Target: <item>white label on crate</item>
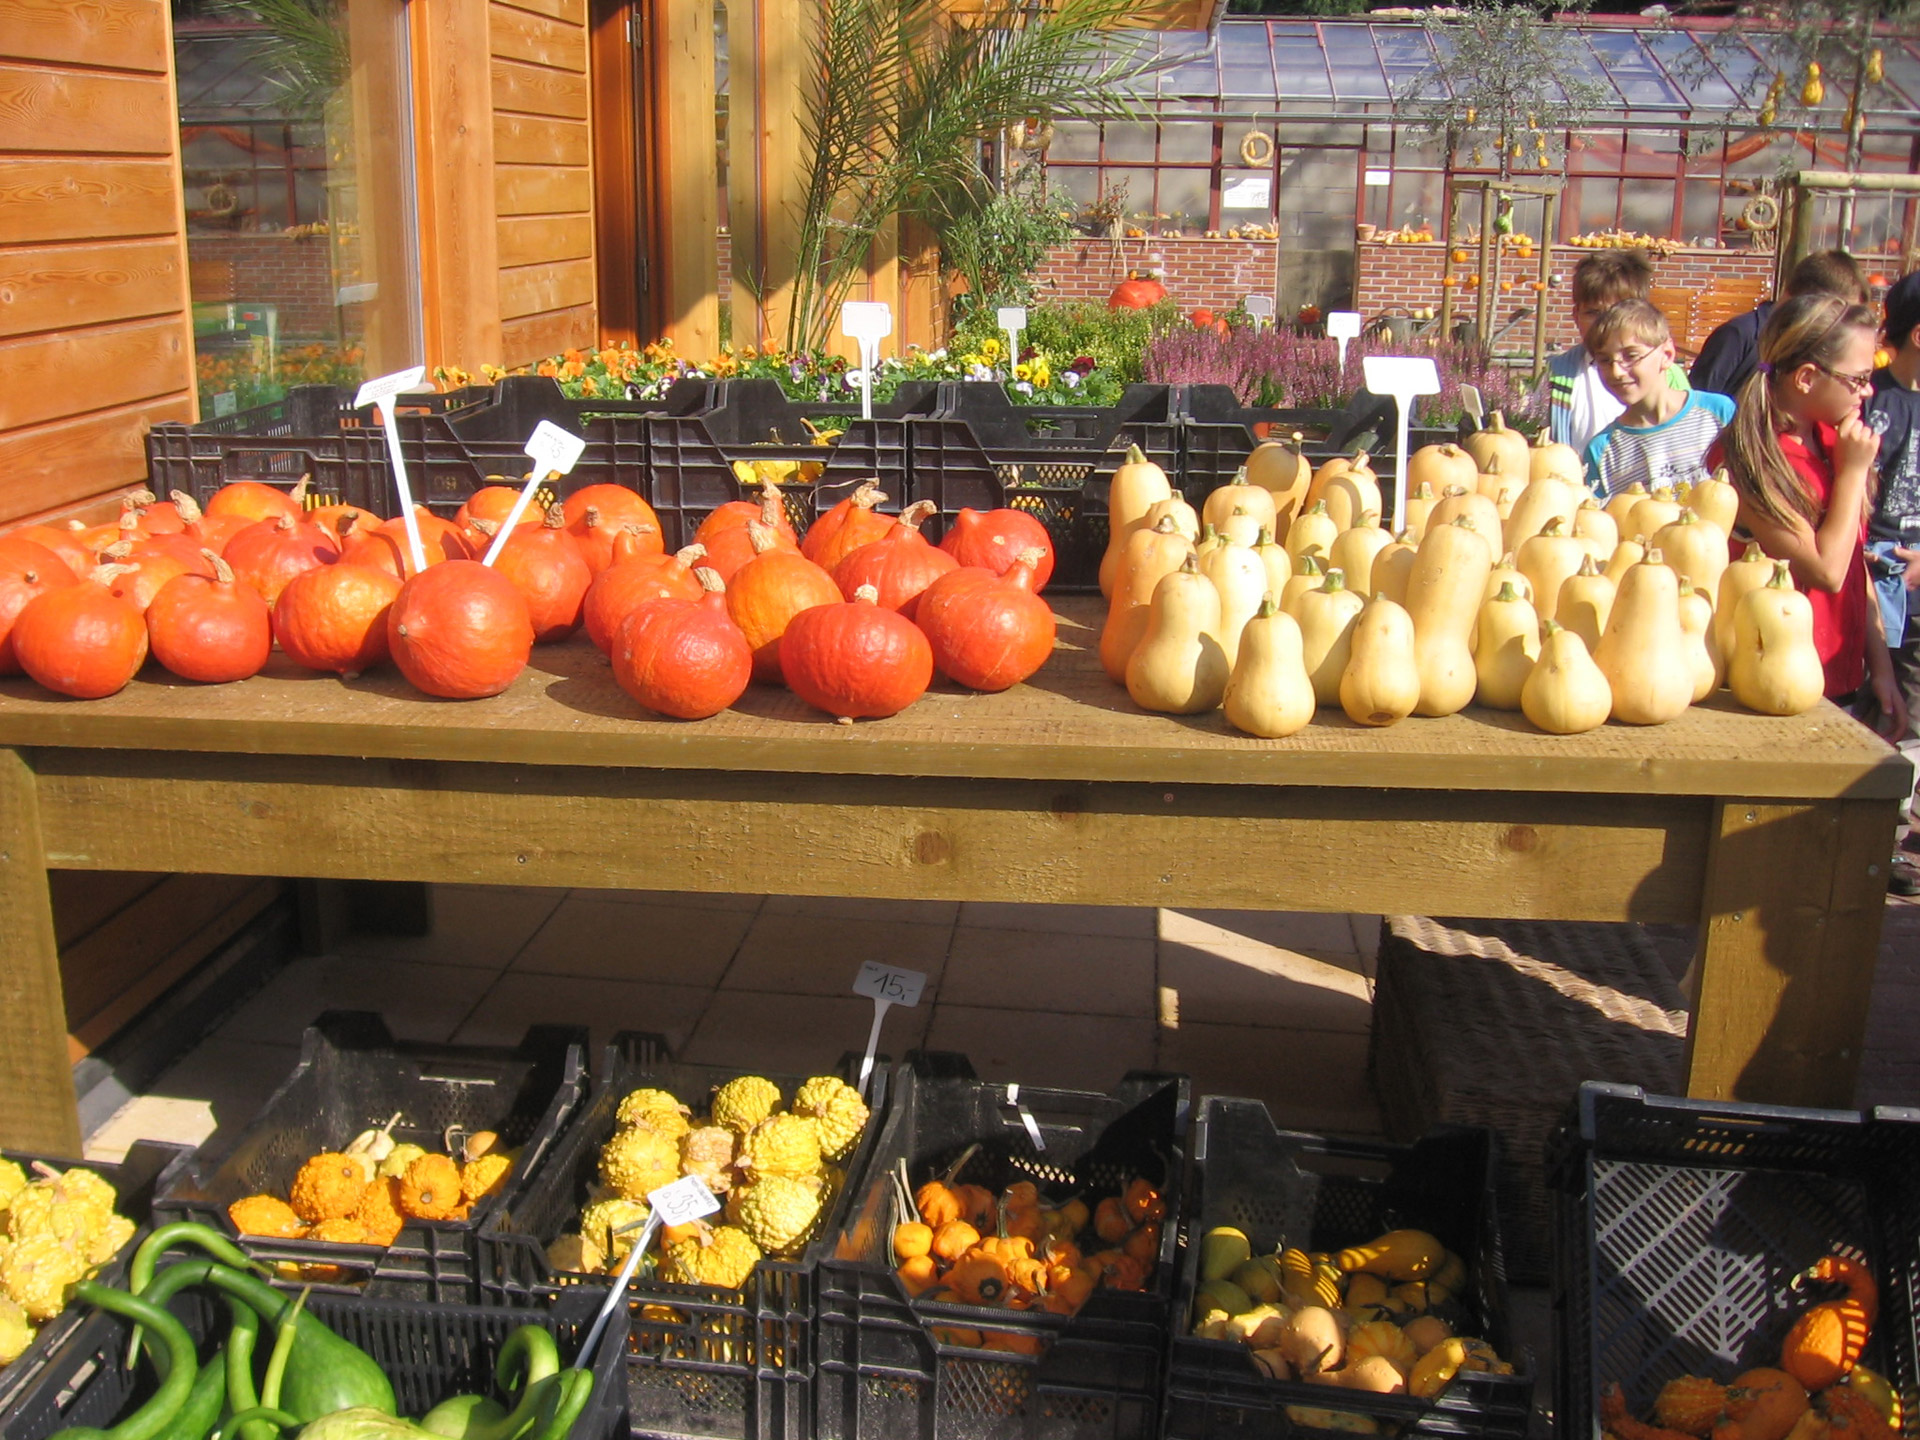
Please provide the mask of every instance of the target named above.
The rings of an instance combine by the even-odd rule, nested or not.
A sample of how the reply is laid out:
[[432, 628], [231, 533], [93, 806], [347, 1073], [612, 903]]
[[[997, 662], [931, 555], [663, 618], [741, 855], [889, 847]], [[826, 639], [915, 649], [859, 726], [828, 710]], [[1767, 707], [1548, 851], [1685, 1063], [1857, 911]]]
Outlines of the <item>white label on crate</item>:
[[648, 1193], [646, 1201], [664, 1226], [685, 1225], [721, 1209], [719, 1200], [697, 1176], [689, 1175]]
[[585, 440], [546, 420], [541, 420], [524, 448], [524, 452], [533, 460], [533, 474], [542, 481], [557, 473], [563, 475], [570, 472], [584, 450]]
[[1013, 1083], [1007, 1086], [1006, 1103], [1016, 1108], [1019, 1117], [1036, 1151], [1045, 1151], [1046, 1147], [1043, 1135], [1032, 1113], [1019, 1099], [1019, 1084]]
[[424, 364], [364, 382], [359, 389], [355, 403], [356, 408], [382, 401], [414, 388], [420, 384], [426, 373]]
[[926, 973], [872, 961], [863, 964], [852, 986], [853, 993], [879, 1001], [910, 1008], [917, 1006], [926, 982]]

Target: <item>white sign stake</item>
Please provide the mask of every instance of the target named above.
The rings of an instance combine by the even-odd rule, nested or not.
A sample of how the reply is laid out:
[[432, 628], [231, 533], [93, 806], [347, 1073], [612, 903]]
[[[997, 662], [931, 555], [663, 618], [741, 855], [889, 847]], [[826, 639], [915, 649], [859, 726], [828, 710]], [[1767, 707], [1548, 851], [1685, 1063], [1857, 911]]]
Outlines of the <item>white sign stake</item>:
[[1250, 318], [1254, 320], [1256, 327], [1261, 324], [1272, 325], [1275, 315], [1275, 301], [1270, 295], [1246, 295], [1242, 302], [1242, 307]]
[[1345, 312], [1337, 311], [1327, 313], [1325, 319], [1326, 333], [1337, 342], [1339, 367], [1343, 375], [1348, 343], [1361, 334], [1361, 315], [1357, 312]]
[[997, 318], [1001, 330], [1007, 334], [1009, 344], [1008, 377], [1011, 382], [1014, 377], [1014, 367], [1018, 364], [1020, 352], [1019, 339], [1026, 326], [1027, 312], [1025, 306], [998, 307]]
[[627, 1288], [653, 1235], [663, 1224], [668, 1226], [686, 1224], [720, 1210], [720, 1202], [697, 1176], [687, 1176], [648, 1193], [647, 1197], [650, 1213], [607, 1299], [604, 1303], [574, 1361], [576, 1368], [591, 1370], [594, 1351], [614, 1309], [625, 1305]]
[[569, 473], [584, 450], [585, 440], [543, 419], [541, 420], [523, 450], [534, 461], [520, 495], [493, 539], [482, 561], [483, 565], [492, 566], [516, 524], [520, 521], [540, 485], [557, 476]]
[[417, 574], [427, 568], [424, 551], [414, 510], [395, 422], [395, 396], [419, 385], [424, 377], [426, 368], [422, 365], [367, 381], [360, 387], [355, 403], [356, 407], [372, 404], [377, 407], [385, 437], [409, 548]]
[[879, 342], [893, 333], [893, 321], [890, 308], [885, 302], [844, 301], [841, 313], [841, 330], [843, 335], [857, 342], [861, 357], [862, 419], [872, 419], [872, 382], [879, 358]]
[[925, 987], [926, 973], [870, 961], [863, 964], [852, 986], [853, 993], [871, 998], [875, 1006], [874, 1018], [856, 1087], [864, 1099], [874, 1063], [883, 1022], [888, 1009], [895, 1004], [908, 1008], [916, 1007]]
[[1434, 359], [1426, 357], [1394, 357], [1364, 356], [1362, 362], [1365, 386], [1376, 394], [1392, 395], [1397, 405], [1397, 432], [1394, 525], [1403, 529], [1407, 491], [1408, 449], [1411, 407], [1416, 396], [1439, 394], [1440, 384]]

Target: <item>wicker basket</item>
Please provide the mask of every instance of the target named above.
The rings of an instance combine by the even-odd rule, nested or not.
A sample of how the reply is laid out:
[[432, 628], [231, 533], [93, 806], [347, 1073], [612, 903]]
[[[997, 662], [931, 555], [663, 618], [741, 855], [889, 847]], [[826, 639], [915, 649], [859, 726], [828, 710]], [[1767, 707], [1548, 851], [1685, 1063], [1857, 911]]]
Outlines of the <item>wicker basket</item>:
[[1654, 942], [1635, 925], [1471, 920], [1392, 916], [1383, 918], [1368, 1071], [1390, 1136], [1410, 1141], [1443, 1122], [1489, 1126], [1500, 1135], [1503, 1152], [1496, 1175], [1510, 1279], [1544, 1284], [1549, 1270], [1550, 1219], [1543, 1179], [1543, 1145], [1584, 1080], [1611, 1080], [1670, 1094], [1681, 1088], [1687, 1004]]

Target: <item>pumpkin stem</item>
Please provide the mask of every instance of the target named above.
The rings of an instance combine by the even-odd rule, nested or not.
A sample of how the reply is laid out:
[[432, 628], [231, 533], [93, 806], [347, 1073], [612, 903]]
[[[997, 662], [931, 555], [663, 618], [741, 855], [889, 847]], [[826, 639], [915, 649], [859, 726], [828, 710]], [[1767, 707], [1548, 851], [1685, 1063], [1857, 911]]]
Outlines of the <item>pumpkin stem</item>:
[[602, 523], [598, 506], [590, 505], [585, 508], [583, 515], [583, 526], [589, 530], [598, 529]]
[[864, 584], [857, 587], [853, 598], [856, 603], [877, 604], [878, 600], [878, 592], [876, 586]]
[[1497, 602], [1510, 603], [1518, 601], [1520, 597], [1510, 580], [1503, 580], [1497, 593], [1494, 598]]
[[784, 511], [778, 488], [769, 484], [762, 497], [760, 504], [761, 521], [769, 527], [777, 528], [784, 516]]
[[546, 510], [542, 528], [554, 530], [563, 529], [565, 525], [564, 508], [559, 504], [554, 504]]
[[295, 517], [289, 514], [282, 514], [275, 523], [275, 529], [280, 532], [289, 532], [293, 529], [296, 522]]
[[485, 517], [471, 517], [469, 523], [482, 534], [490, 539], [497, 534], [500, 527], [498, 521]]
[[704, 591], [709, 594], [725, 592], [726, 587], [725, 582], [718, 572], [706, 566], [699, 566], [692, 572]]
[[109, 563], [96, 566], [90, 573], [88, 578], [94, 583], [109, 588], [116, 579], [123, 575], [135, 573], [140, 569], [138, 564]]
[[1255, 548], [1262, 548], [1271, 546], [1275, 543], [1271, 527], [1261, 525]]
[[1296, 574], [1304, 576], [1320, 577], [1325, 573], [1319, 559], [1312, 551], [1301, 553], [1297, 560]]
[[232, 568], [222, 557], [212, 550], [203, 548], [200, 553], [213, 565], [215, 581], [223, 585], [234, 584], [235, 577]]
[[1173, 517], [1169, 514], [1163, 514], [1155, 523], [1153, 527], [1154, 533], [1165, 535], [1175, 533], [1178, 527]]
[[336, 535], [343, 542], [348, 535], [365, 513], [356, 509], [348, 509], [341, 514], [336, 524]]
[[1147, 462], [1147, 458], [1139, 445], [1135, 443], [1129, 445], [1126, 457], [1126, 463], [1143, 465]]
[[311, 472], [302, 474], [295, 486], [289, 491], [289, 497], [298, 506], [305, 508], [312, 479]]
[[873, 509], [885, 502], [887, 498], [880, 488], [876, 477], [862, 481], [849, 498], [850, 502], [854, 507], [864, 509]]
[[1013, 563], [1036, 567], [1046, 559], [1047, 551], [1039, 547], [1030, 547], [1021, 550], [1015, 555]]
[[1256, 618], [1269, 618], [1278, 613], [1278, 606], [1271, 590], [1264, 592], [1261, 604], [1256, 613]]
[[777, 530], [772, 526], [757, 520], [749, 520], [746, 526], [749, 540], [755, 554], [759, 555], [778, 548], [780, 542]]
[[[1773, 573], [1766, 583], [1769, 589], [1793, 589], [1790, 571], [1790, 563], [1782, 558], [1773, 561]], [[1658, 552], [1650, 552], [1648, 559], [1653, 559]]]
[[708, 549], [702, 544], [697, 542], [684, 547], [675, 553], [674, 560], [684, 566], [691, 568], [699, 560], [705, 558]]
[[1589, 551], [1583, 558], [1577, 574], [1584, 577], [1590, 577], [1601, 573], [1593, 554]]
[[1321, 589], [1324, 593], [1332, 593], [1341, 591], [1345, 589], [1344, 573], [1339, 567], [1327, 569]]
[[104, 559], [110, 561], [119, 561], [131, 558], [133, 547], [131, 540], [122, 540], [101, 549], [100, 555]]
[[917, 533], [921, 524], [937, 513], [938, 507], [933, 500], [922, 500], [913, 503], [899, 515], [897, 523], [908, 530]]
[[1247, 466], [1242, 464], [1237, 469], [1229, 483], [1233, 485], [1245, 485], [1250, 484]]
[[1659, 565], [1664, 563], [1662, 552], [1657, 546], [1646, 550], [1642, 562], [1653, 565]]
[[1539, 533], [1554, 538], [1559, 538], [1565, 535], [1565, 525], [1563, 517], [1557, 514], [1550, 517]]
[[131, 534], [138, 531], [140, 522], [139, 514], [132, 508], [123, 509], [117, 521], [117, 528], [124, 534]]
[[203, 512], [191, 495], [179, 489], [172, 489], [169, 497], [185, 523], [198, 523], [203, 518]]

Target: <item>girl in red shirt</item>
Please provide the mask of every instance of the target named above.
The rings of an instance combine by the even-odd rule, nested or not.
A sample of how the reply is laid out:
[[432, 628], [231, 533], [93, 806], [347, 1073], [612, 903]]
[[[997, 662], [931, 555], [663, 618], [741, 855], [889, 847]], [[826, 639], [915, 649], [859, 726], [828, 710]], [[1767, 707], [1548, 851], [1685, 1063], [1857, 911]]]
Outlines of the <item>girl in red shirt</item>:
[[1760, 365], [1741, 387], [1736, 415], [1713, 448], [1740, 494], [1736, 530], [1757, 540], [1768, 556], [1789, 560], [1794, 581], [1808, 595], [1813, 611], [1815, 640], [1825, 668], [1827, 697], [1845, 704], [1868, 684], [1883, 716], [1903, 735], [1906, 718], [1864, 557], [1865, 514], [1880, 437], [1862, 421], [1862, 402], [1870, 391], [1878, 323], [1872, 311], [1829, 295], [1805, 295], [1777, 305], [1759, 337]]

